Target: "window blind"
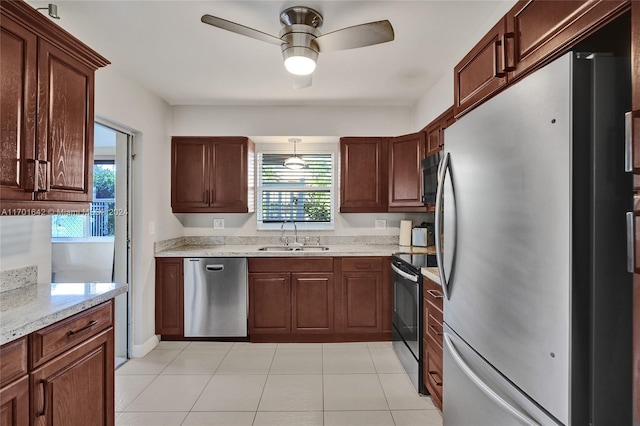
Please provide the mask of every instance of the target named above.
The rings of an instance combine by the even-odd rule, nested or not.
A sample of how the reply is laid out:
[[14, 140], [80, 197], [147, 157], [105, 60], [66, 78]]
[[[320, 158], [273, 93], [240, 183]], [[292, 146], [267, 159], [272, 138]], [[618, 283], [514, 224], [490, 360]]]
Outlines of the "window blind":
[[281, 222], [285, 221], [308, 222], [331, 222], [332, 203], [333, 167], [333, 157], [332, 153], [298, 155], [306, 162], [306, 166], [298, 170], [292, 170], [284, 167], [284, 162], [291, 154], [280, 154], [260, 153], [259, 158], [260, 166], [259, 195], [261, 219], [264, 222]]

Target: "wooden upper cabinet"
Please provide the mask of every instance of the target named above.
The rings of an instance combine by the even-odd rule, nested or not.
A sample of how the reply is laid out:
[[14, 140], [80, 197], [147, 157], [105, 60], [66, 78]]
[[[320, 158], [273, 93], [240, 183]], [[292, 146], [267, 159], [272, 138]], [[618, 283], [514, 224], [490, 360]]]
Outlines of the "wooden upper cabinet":
[[107, 60], [67, 33], [25, 2], [19, 1], [2, 1], [0, 5], [0, 62], [0, 95], [2, 102], [0, 117], [2, 129], [0, 159], [2, 163], [0, 174], [0, 199], [5, 209], [31, 208], [45, 209], [49, 207], [66, 208], [70, 210], [85, 210], [92, 199], [94, 102], [94, 70], [109, 64]]
[[[29, 30], [11, 20], [3, 19], [0, 25], [0, 64], [0, 91], [2, 98], [2, 105], [0, 109], [1, 135], [0, 161], [2, 165], [0, 169], [0, 200], [33, 200], [33, 192], [24, 190], [28, 187], [26, 172], [26, 160], [35, 158], [35, 120], [37, 85], [36, 75], [37, 55], [37, 37]], [[33, 176], [29, 182], [33, 186]]]
[[420, 163], [425, 156], [425, 132], [420, 132], [389, 139], [389, 212], [426, 212], [427, 208], [422, 202], [422, 173]]
[[444, 130], [455, 122], [453, 107], [453, 105], [424, 128], [426, 143], [426, 155], [427, 157], [443, 149], [445, 141], [444, 138]]
[[246, 137], [172, 137], [171, 190], [171, 204], [174, 213], [216, 213], [246, 213], [254, 211], [254, 143]]
[[379, 212], [386, 212], [388, 208], [388, 147], [387, 138], [381, 137], [342, 137], [340, 141], [341, 167], [340, 204], [340, 212], [344, 213]]
[[457, 117], [485, 100], [507, 84], [507, 79], [505, 65], [508, 60], [505, 50], [506, 42], [505, 32], [506, 28], [506, 21], [503, 17], [481, 40], [454, 68], [454, 112]]
[[507, 49], [513, 57], [513, 66], [510, 70], [508, 78], [513, 79], [540, 67], [565, 51], [573, 44], [594, 32], [628, 9], [628, 1], [603, 1], [599, 0], [591, 1], [543, 1], [521, 0], [506, 14], [506, 32], [509, 36]]
[[38, 191], [36, 198], [40, 200], [70, 201], [91, 202], [93, 194], [93, 155], [94, 103], [93, 97], [94, 87], [94, 70], [85, 65], [61, 49], [46, 41], [41, 41], [39, 45], [38, 74], [39, 95], [38, 99], [37, 148]]

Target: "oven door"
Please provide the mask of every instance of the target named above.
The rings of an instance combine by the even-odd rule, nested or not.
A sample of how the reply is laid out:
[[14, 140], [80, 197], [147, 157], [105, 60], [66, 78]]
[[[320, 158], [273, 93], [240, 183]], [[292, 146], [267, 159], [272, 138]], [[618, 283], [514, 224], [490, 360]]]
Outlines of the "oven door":
[[422, 321], [421, 286], [422, 280], [421, 276], [402, 267], [402, 262], [394, 259], [392, 263], [393, 293], [393, 348], [412, 383], [419, 393], [427, 393], [423, 384], [422, 335]]
[[399, 335], [409, 348], [417, 361], [420, 356], [421, 328], [421, 318], [420, 285], [421, 279], [420, 275], [403, 269], [395, 260], [392, 264], [393, 290], [393, 325]]

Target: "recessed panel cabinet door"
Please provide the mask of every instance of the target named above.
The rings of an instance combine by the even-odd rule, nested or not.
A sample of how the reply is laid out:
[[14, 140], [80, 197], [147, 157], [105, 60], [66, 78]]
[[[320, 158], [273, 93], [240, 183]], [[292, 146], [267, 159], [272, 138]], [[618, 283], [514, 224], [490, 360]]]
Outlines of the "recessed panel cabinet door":
[[212, 180], [210, 184], [210, 206], [221, 212], [247, 212], [247, 178], [248, 174], [247, 165], [247, 144], [246, 139], [236, 138], [237, 139], [230, 138], [228, 142], [219, 140], [213, 145], [212, 158], [211, 162], [212, 166], [210, 175]]
[[389, 140], [390, 171], [389, 176], [389, 212], [427, 212], [426, 207], [422, 202], [422, 175], [420, 162], [425, 156], [425, 136], [424, 131], [412, 134], [396, 137]]
[[333, 333], [334, 327], [334, 289], [334, 275], [331, 273], [292, 273], [292, 333]]
[[15, 426], [29, 424], [29, 384], [28, 375], [25, 376], [0, 389], [0, 425]]
[[174, 208], [190, 208], [197, 207], [201, 208], [209, 206], [209, 176], [208, 167], [209, 143], [202, 139], [174, 138], [172, 145], [172, 189], [171, 193], [172, 199], [171, 203]]
[[380, 272], [372, 271], [374, 272], [343, 272], [342, 279], [341, 293], [342, 303], [342, 314], [344, 323], [342, 332], [366, 333], [367, 332], [382, 332], [384, 323], [383, 314], [383, 297], [382, 278]]
[[36, 151], [37, 199], [53, 201], [91, 201], [93, 194], [92, 186], [93, 180], [93, 89], [94, 85], [93, 70], [53, 45], [43, 40], [39, 40], [38, 75], [39, 94], [38, 101], [37, 146]]
[[249, 334], [287, 333], [291, 333], [291, 285], [289, 273], [249, 273]]
[[155, 299], [156, 333], [161, 335], [178, 336], [183, 336], [184, 332], [184, 288], [183, 265], [183, 258], [166, 258], [158, 257], [156, 260], [156, 288]]
[[68, 425], [101, 426], [114, 424], [114, 393], [113, 372], [114, 368], [113, 329], [111, 328], [38, 368], [30, 376], [32, 424], [38, 426], [64, 426]]
[[35, 175], [31, 174], [29, 182], [27, 159], [33, 159], [35, 146], [35, 125], [37, 86], [36, 75], [37, 53], [37, 40], [34, 34], [11, 20], [3, 18], [1, 23], [0, 46], [0, 139], [0, 200], [32, 200]]
[[340, 209], [341, 213], [363, 213], [386, 212], [388, 208], [388, 146], [386, 138], [378, 137], [345, 137], [340, 139], [341, 166]]

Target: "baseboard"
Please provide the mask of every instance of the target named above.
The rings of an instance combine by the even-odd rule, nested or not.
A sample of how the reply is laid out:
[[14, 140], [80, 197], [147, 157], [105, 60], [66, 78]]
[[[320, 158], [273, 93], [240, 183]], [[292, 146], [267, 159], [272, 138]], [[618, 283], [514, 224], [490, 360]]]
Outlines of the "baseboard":
[[141, 345], [132, 344], [131, 351], [131, 358], [139, 358], [143, 357], [147, 354], [158, 345], [159, 339], [157, 335], [154, 335]]

